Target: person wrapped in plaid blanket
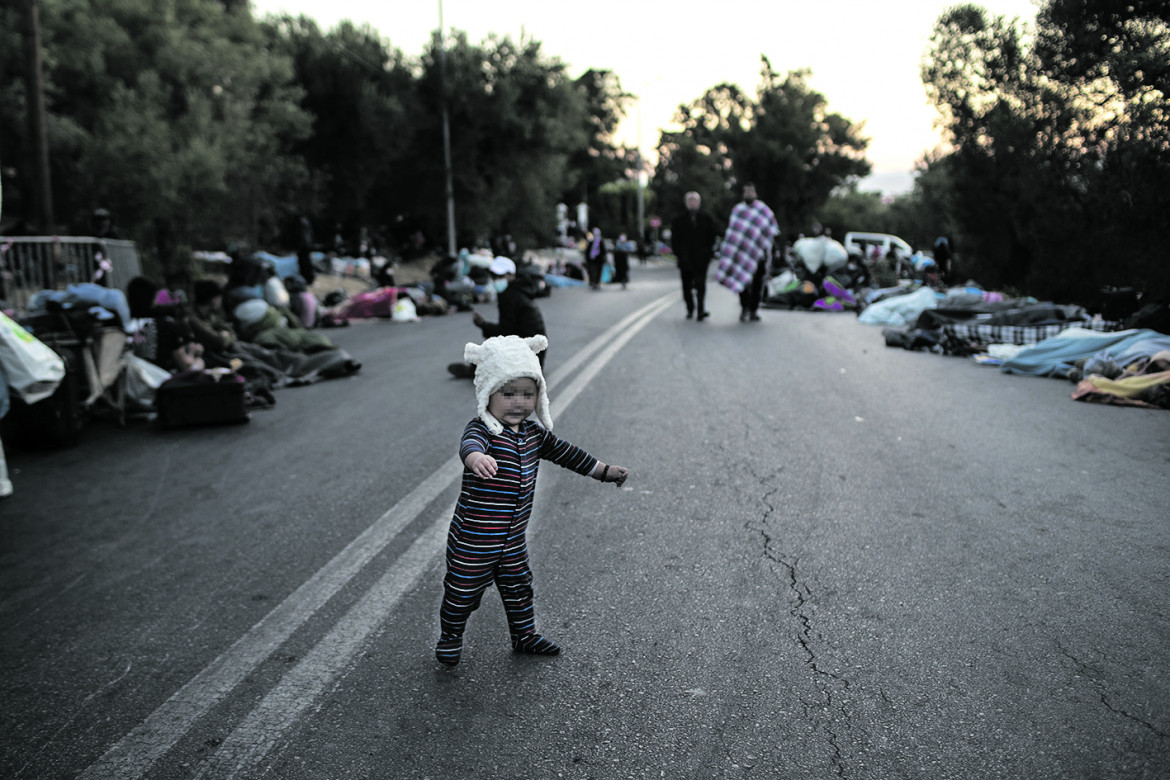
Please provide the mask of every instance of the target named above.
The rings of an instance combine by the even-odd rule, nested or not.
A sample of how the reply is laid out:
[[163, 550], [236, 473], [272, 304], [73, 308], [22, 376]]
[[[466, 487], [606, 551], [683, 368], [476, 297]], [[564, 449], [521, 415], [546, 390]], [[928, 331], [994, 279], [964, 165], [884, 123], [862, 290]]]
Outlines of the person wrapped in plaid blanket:
[[755, 185], [748, 181], [743, 188], [743, 201], [734, 207], [721, 247], [719, 266], [715, 278], [717, 282], [740, 295], [741, 322], [759, 321], [758, 311], [764, 279], [771, 254], [773, 241], [781, 232], [771, 208], [758, 199]]

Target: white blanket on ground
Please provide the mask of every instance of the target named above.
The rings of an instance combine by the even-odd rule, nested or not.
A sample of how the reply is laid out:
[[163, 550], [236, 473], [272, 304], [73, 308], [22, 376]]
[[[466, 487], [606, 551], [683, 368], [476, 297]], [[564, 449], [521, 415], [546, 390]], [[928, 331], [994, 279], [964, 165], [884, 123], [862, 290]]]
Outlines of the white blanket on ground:
[[927, 286], [912, 293], [895, 296], [868, 305], [859, 316], [858, 321], [865, 324], [873, 324], [902, 326], [914, 323], [923, 311], [936, 308], [939, 300], [943, 297]]

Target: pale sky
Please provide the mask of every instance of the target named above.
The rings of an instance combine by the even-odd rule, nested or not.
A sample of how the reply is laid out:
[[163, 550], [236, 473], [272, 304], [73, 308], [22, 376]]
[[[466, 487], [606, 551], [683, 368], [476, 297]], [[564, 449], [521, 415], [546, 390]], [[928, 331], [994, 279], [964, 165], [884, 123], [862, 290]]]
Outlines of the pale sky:
[[[753, 94], [759, 82], [760, 54], [765, 54], [778, 74], [801, 68], [811, 68], [810, 88], [826, 96], [829, 111], [863, 123], [873, 175], [862, 183], [862, 189], [897, 193], [909, 189], [914, 163], [940, 143], [934, 108], [928, 104], [918, 66], [936, 18], [957, 0], [896, 0], [887, 4], [854, 0], [710, 0], [704, 3], [667, 3], [638, 0], [591, 0], [582, 4], [538, 0], [252, 0], [256, 15], [283, 13], [309, 16], [326, 32], [343, 19], [370, 25], [405, 55], [419, 57], [439, 25], [440, 5], [444, 28], [465, 31], [472, 42], [481, 42], [491, 33], [519, 38], [522, 32], [542, 43], [543, 54], [565, 62], [573, 78], [590, 68], [613, 70], [626, 91], [638, 96], [616, 137], [652, 156], [661, 128], [669, 129], [678, 104], [692, 102], [717, 83], [732, 82]], [[1035, 0], [985, 0], [979, 4], [993, 14], [1035, 21]]]

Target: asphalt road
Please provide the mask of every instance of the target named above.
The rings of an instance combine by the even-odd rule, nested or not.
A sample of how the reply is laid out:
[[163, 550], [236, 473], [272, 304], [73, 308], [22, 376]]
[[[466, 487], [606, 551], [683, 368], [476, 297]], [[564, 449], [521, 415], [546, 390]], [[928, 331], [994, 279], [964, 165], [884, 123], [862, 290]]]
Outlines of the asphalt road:
[[963, 360], [885, 348], [879, 329], [858, 324], [853, 315], [765, 310], [758, 324], [739, 324], [734, 296], [712, 285], [709, 322], [685, 321], [671, 269], [635, 265], [629, 290], [560, 289], [541, 301], [552, 343], [546, 367], [557, 433], [633, 473], [622, 490], [544, 464], [530, 536], [540, 628], [565, 647], [557, 659], [513, 656], [498, 598], [490, 591], [471, 622], [461, 666], [443, 671], [434, 661], [445, 527], [458, 489], [457, 441], [475, 406], [471, 384], [444, 371], [477, 334], [467, 313], [409, 323], [372, 322], [326, 332], [364, 364], [357, 377], [277, 391], [278, 404], [243, 426], [172, 431], [94, 421], [77, 447], [50, 453], [9, 452], [16, 494], [0, 503], [1, 775], [5, 777], [296, 778], [1170, 778], [1170, 414], [1073, 402], [1064, 380], [1015, 377]]

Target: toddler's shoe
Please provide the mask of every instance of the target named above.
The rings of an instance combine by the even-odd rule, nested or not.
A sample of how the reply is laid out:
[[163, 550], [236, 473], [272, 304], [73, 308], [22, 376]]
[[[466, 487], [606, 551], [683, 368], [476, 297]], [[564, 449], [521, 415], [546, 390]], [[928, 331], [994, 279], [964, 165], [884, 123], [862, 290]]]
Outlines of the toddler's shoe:
[[435, 651], [435, 656], [438, 662], [448, 667], [452, 667], [458, 664], [460, 660], [462, 648], [462, 637], [449, 638], [443, 637], [438, 641]]
[[555, 642], [536, 633], [512, 638], [513, 652], [536, 655], [558, 655], [562, 649]]

